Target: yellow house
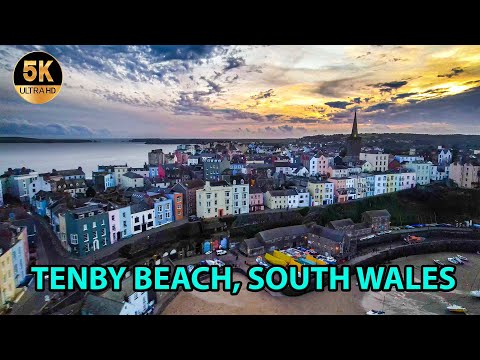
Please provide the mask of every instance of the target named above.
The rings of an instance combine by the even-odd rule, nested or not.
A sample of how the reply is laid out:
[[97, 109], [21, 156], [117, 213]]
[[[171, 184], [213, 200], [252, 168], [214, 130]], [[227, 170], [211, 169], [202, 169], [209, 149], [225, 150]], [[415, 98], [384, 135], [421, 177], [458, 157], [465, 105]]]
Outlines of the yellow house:
[[17, 296], [22, 290], [18, 287], [26, 276], [26, 270], [28, 263], [28, 239], [26, 227], [20, 227], [14, 226], [9, 223], [0, 223], [0, 307], [4, 306], [6, 302], [15, 300]]
[[0, 306], [4, 304], [8, 301], [13, 301], [16, 295], [16, 289], [14, 276], [13, 272], [12, 257], [12, 253], [10, 248], [0, 256], [0, 294], [1, 304]]
[[334, 200], [334, 184], [328, 181], [320, 180], [314, 180], [312, 179], [308, 181], [307, 188], [311, 196], [311, 206], [316, 206], [332, 204]]

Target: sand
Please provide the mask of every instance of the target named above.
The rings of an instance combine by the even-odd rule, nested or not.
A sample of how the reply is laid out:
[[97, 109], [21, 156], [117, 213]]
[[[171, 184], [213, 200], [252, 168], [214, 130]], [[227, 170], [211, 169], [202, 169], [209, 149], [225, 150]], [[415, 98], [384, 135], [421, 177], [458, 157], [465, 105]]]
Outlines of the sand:
[[249, 292], [246, 288], [247, 278], [240, 274], [234, 273], [234, 281], [243, 281], [242, 289], [238, 295], [233, 296], [226, 292], [181, 292], [167, 307], [162, 314], [169, 315], [192, 314], [215, 315], [274, 315], [278, 314], [291, 315], [322, 314], [364, 314], [365, 312], [361, 305], [362, 293], [355, 288], [350, 292], [313, 292], [297, 297], [287, 297], [278, 293], [272, 294], [266, 291], [256, 292]]
[[[313, 292], [297, 297], [287, 297], [279, 293], [272, 294], [266, 291], [256, 292], [250, 292], [245, 289], [248, 279], [244, 276], [235, 272], [234, 279], [243, 283], [242, 289], [237, 296], [233, 296], [226, 292], [181, 292], [167, 307], [162, 314], [168, 315], [172, 314], [239, 315], [273, 315], [277, 314], [294, 315], [306, 315], [310, 314], [327, 315], [363, 315], [367, 311], [373, 309], [383, 309], [388, 315], [403, 314], [417, 315], [448, 314], [445, 309], [448, 304], [453, 303], [466, 307], [469, 314], [480, 314], [480, 299], [474, 298], [469, 295], [470, 290], [480, 289], [480, 256], [475, 254], [460, 254], [469, 257], [469, 262], [462, 266], [458, 266], [455, 276], [457, 280], [457, 287], [454, 291], [446, 293], [438, 292], [430, 292], [410, 293], [393, 291], [389, 292], [360, 292], [355, 284], [355, 277], [352, 278], [352, 292]], [[395, 260], [391, 263], [402, 267], [408, 264], [419, 268], [422, 265], [433, 265], [432, 259], [438, 259], [445, 262], [447, 257], [457, 255], [450, 253], [438, 253], [410, 257]]]

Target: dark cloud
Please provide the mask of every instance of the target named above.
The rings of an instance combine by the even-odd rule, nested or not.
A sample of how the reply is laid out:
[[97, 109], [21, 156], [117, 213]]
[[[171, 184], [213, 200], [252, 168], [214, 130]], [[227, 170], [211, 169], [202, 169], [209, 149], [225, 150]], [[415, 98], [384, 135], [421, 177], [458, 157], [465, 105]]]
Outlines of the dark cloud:
[[241, 57], [228, 57], [226, 60], [226, 66], [224, 67], [224, 71], [227, 71], [232, 69], [241, 67], [245, 65], [245, 59]]
[[444, 74], [440, 74], [436, 76], [438, 77], [442, 77], [451, 78], [457, 76], [465, 71], [463, 69], [459, 67], [454, 67], [456, 68], [452, 68], [450, 73]]
[[398, 94], [394, 97], [392, 97], [392, 100], [405, 98], [418, 94], [417, 92], [411, 92], [409, 93], [402, 93]]
[[289, 122], [296, 123], [308, 124], [313, 123], [318, 123], [319, 121], [319, 119], [311, 118], [302, 118], [294, 117], [289, 119]]
[[[106, 46], [88, 45], [65, 45], [59, 46], [51, 45], [41, 47], [57, 58], [63, 66], [68, 66], [80, 70], [90, 70], [118, 80], [128, 79], [135, 82], [151, 82], [152, 80], [169, 81], [168, 75], [190, 71], [193, 65], [202, 63], [222, 51], [222, 47], [218, 46], [185, 45], [175, 46], [171, 45], [163, 46], [124, 46], [110, 45]], [[25, 51], [33, 51], [36, 47], [30, 46], [16, 46]]]
[[211, 91], [211, 93], [220, 93], [222, 89], [222, 87], [218, 84], [214, 82], [213, 81], [208, 79], [203, 76], [199, 79], [201, 79], [207, 82], [208, 86]]
[[292, 126], [288, 125], [280, 125], [282, 126], [278, 126], [278, 130], [284, 132], [292, 132], [294, 128]]
[[369, 112], [381, 110], [385, 110], [395, 104], [388, 102], [382, 102], [384, 103], [379, 103], [371, 106], [367, 108], [363, 111], [368, 112]]
[[464, 83], [464, 85], [469, 85], [473, 84], [480, 83], [480, 80], [472, 80], [474, 81], [469, 81]]
[[357, 97], [353, 99], [354, 103], [358, 103], [357, 104], [361, 103], [361, 98], [359, 97]]
[[344, 97], [349, 89], [353, 88], [353, 83], [358, 79], [362, 77], [349, 77], [351, 78], [346, 78], [328, 81], [324, 81], [319, 84], [312, 92], [323, 96], [336, 98], [340, 98]]
[[269, 90], [262, 92], [259, 93], [250, 97], [251, 99], [258, 100], [275, 96], [274, 91], [273, 89], [269, 89]]
[[390, 93], [392, 90], [396, 90], [405, 85], [409, 82], [407, 81], [404, 80], [400, 81], [394, 81], [382, 83], [372, 84], [367, 85], [372, 87], [379, 88], [380, 88], [380, 92], [384, 93], [386, 92]]
[[444, 88], [437, 88], [439, 89], [434, 89], [428, 90], [422, 93], [423, 94], [441, 94], [448, 93], [449, 91], [448, 89]]
[[342, 101], [333, 101], [331, 102], [327, 102], [324, 104], [329, 106], [329, 107], [341, 109], [346, 109], [347, 106], [352, 104], [350, 102]]
[[0, 135], [3, 136], [13, 136], [11, 135], [20, 136], [57, 137], [70, 137], [74, 138], [93, 137], [110, 137], [111, 135], [108, 130], [104, 129], [93, 130], [85, 126], [75, 125], [68, 125], [56, 123], [41, 123], [15, 119], [0, 119]]
[[371, 98], [372, 97], [367, 97], [363, 99], [364, 101], [368, 103]]

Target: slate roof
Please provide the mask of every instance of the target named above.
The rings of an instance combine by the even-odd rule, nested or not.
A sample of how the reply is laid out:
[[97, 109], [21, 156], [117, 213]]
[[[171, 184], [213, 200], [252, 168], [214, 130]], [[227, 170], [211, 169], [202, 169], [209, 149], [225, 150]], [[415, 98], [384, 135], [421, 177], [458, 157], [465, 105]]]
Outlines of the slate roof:
[[345, 219], [330, 221], [329, 224], [335, 229], [340, 229], [344, 227], [349, 226], [355, 225], [355, 223], [349, 218]]
[[130, 206], [131, 210], [131, 214], [133, 214], [141, 212], [148, 210], [152, 209], [151, 208], [150, 206], [143, 202], [135, 204], [134, 204]]
[[244, 239], [244, 241], [249, 249], [254, 249], [259, 248], [265, 246], [256, 238], [251, 238], [247, 239]]
[[300, 236], [308, 233], [310, 229], [303, 225], [293, 225], [295, 226], [290, 226], [277, 228], [268, 230], [262, 231], [257, 234], [262, 240], [266, 241], [275, 239], [280, 237], [291, 236]]
[[119, 315], [124, 303], [92, 294], [88, 294], [85, 298], [81, 310], [82, 315]]
[[388, 210], [384, 209], [382, 210], [377, 210], [365, 211], [364, 214], [369, 216], [372, 217], [382, 217], [386, 216], [390, 217], [391, 216]]
[[136, 173], [134, 173], [130, 171], [124, 174], [123, 175], [123, 176], [134, 179], [135, 178], [142, 178], [144, 177]]

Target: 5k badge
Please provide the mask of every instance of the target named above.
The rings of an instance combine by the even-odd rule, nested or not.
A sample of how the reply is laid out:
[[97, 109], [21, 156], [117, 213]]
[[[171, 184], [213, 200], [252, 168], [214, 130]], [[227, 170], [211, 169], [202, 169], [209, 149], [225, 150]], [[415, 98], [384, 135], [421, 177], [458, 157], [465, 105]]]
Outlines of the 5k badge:
[[14, 70], [13, 79], [14, 85], [17, 92], [23, 99], [33, 104], [43, 104], [53, 99], [60, 91], [63, 78], [61, 67], [59, 62], [51, 55], [45, 52], [39, 51], [35, 51], [27, 54], [20, 59], [16, 65]]

